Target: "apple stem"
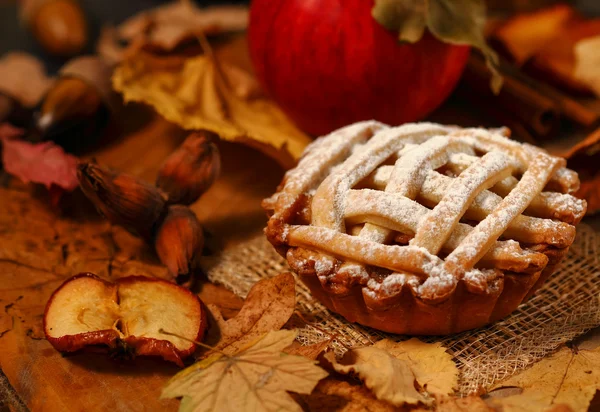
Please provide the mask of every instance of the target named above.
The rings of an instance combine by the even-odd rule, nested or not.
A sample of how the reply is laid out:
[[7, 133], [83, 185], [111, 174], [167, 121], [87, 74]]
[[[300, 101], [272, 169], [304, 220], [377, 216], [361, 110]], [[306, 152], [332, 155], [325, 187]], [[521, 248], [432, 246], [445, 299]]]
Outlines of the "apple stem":
[[193, 340], [185, 337], [176, 333], [170, 332], [160, 328], [158, 332], [162, 334], [173, 336], [189, 342], [191, 342], [199, 346], [214, 352], [216, 352], [224, 356], [229, 358], [231, 356], [224, 352], [204, 343]]

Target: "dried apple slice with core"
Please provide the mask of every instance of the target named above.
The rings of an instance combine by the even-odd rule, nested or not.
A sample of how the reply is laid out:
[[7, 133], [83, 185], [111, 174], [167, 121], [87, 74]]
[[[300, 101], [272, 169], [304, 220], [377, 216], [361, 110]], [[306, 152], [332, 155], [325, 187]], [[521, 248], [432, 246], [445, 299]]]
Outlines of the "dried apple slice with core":
[[[182, 365], [182, 359], [194, 352], [195, 346], [190, 340], [201, 340], [207, 324], [205, 312], [199, 299], [186, 289], [163, 280], [137, 276], [122, 278], [113, 283], [107, 282], [92, 274], [82, 274], [68, 280], [54, 292], [47, 304], [44, 319], [44, 331], [49, 342], [59, 351], [68, 352], [79, 350], [89, 345], [106, 345], [111, 348], [117, 348], [139, 355], [155, 355]], [[182, 336], [189, 340], [158, 332], [161, 328]]]

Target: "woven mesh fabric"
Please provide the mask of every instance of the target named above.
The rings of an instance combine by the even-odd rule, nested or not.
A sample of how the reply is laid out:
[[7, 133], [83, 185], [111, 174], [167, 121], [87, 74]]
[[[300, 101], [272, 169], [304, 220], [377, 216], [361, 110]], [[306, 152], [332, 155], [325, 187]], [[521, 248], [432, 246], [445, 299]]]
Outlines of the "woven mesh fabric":
[[[562, 265], [533, 297], [504, 320], [483, 328], [443, 337], [420, 337], [425, 341], [442, 343], [454, 357], [460, 372], [460, 394], [465, 395], [483, 391], [493, 384], [522, 370], [593, 327], [600, 325], [600, 262], [598, 256], [600, 249], [600, 237], [588, 226], [580, 224], [576, 239]], [[273, 248], [261, 234], [226, 250], [220, 255], [204, 262], [204, 267], [210, 280], [223, 285], [244, 298], [254, 283], [262, 279], [274, 276], [289, 269], [286, 262]], [[313, 298], [303, 283], [297, 282], [297, 307], [308, 324], [300, 324], [299, 341], [305, 344], [313, 344], [335, 335], [332, 347], [339, 355], [350, 347], [366, 345], [385, 337], [398, 341], [405, 340], [408, 336], [388, 334], [354, 324], [331, 312]]]

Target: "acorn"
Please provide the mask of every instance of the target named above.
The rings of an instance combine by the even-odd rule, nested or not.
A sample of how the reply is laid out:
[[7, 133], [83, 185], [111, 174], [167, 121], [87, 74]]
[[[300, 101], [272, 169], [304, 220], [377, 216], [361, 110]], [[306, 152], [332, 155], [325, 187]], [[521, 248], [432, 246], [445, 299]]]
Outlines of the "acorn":
[[136, 177], [101, 167], [93, 163], [81, 163], [78, 167], [78, 177], [80, 186], [83, 192], [95, 206], [101, 214], [107, 218], [111, 223], [122, 226], [129, 231], [151, 241], [155, 227], [159, 225], [166, 211], [166, 200], [157, 188], [142, 181]]
[[82, 9], [76, 1], [72, 0], [24, 0], [22, 10], [22, 18], [37, 40], [47, 52], [55, 56], [68, 57], [76, 55], [82, 52], [88, 41], [88, 24]]
[[34, 125], [32, 133], [35, 137], [34, 140], [52, 140], [71, 150], [77, 150], [89, 144], [89, 140], [99, 135], [108, 124], [111, 116], [117, 109], [117, 99], [110, 85], [111, 71], [110, 67], [99, 58], [94, 56], [85, 56], [73, 60], [68, 63], [60, 70], [59, 77], [48, 91], [36, 110], [34, 114]]
[[156, 185], [168, 195], [168, 203], [189, 205], [195, 202], [214, 182], [220, 173], [221, 163], [219, 151], [215, 142], [219, 136], [207, 131], [201, 131], [190, 134], [179, 147], [168, 157], [159, 170]]
[[156, 252], [160, 260], [168, 269], [174, 277], [180, 279], [191, 274], [198, 264], [197, 259], [201, 254], [204, 243], [204, 238], [201, 225], [196, 216], [188, 207], [181, 205], [173, 205], [168, 207], [166, 215], [164, 219], [157, 229], [154, 239], [154, 244]]

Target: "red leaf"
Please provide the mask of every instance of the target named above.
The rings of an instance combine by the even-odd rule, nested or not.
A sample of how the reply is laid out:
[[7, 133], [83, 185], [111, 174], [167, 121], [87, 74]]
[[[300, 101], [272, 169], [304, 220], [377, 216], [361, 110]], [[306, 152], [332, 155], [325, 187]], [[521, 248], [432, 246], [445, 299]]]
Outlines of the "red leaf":
[[6, 172], [19, 178], [23, 181], [44, 184], [49, 190], [53, 184], [68, 191], [74, 190], [78, 185], [76, 170], [78, 160], [75, 156], [65, 153], [63, 149], [51, 142], [35, 143], [36, 144], [14, 139], [23, 133], [23, 131], [3, 123], [0, 127], [0, 139], [3, 143], [2, 160]]

